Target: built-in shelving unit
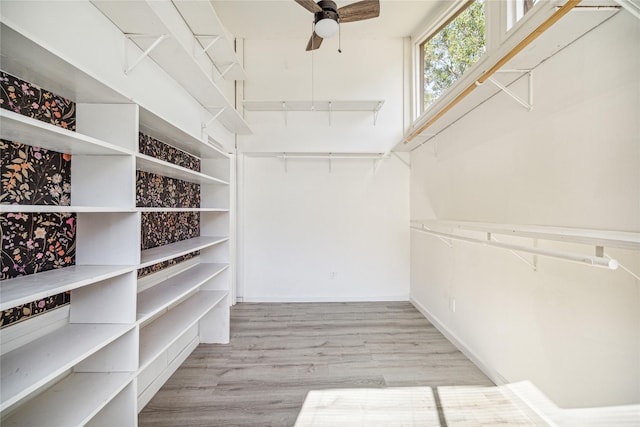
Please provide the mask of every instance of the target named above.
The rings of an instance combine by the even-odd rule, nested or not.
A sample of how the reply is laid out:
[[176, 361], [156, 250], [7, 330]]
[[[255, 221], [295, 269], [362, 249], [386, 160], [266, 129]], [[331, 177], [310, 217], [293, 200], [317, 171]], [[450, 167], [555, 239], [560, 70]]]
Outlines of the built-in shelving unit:
[[[174, 4], [170, 0], [158, 1], [147, 0], [132, 2], [119, 2], [95, 0], [91, 2], [106, 15], [123, 33], [127, 37], [142, 50], [138, 58], [130, 58], [125, 73], [134, 72], [136, 60], [147, 54], [188, 91], [201, 105], [215, 116], [232, 132], [240, 134], [252, 133], [247, 124], [215, 82], [220, 73], [208, 55], [200, 55], [195, 47], [207, 41], [193, 33]], [[238, 63], [234, 68], [240, 67]]]
[[[0, 205], [1, 214], [73, 213], [77, 215], [75, 265], [4, 280], [0, 287], [0, 309], [5, 310], [65, 292], [71, 292], [71, 307], [57, 323], [44, 326], [37, 316], [1, 330], [0, 425], [137, 425], [137, 414], [199, 343], [228, 343], [231, 282], [230, 230], [232, 171], [232, 157], [207, 139], [196, 136], [137, 104], [70, 64], [4, 21], [0, 26], [3, 57], [2, 70], [76, 101], [76, 132], [6, 110], [0, 110], [0, 138], [71, 155], [71, 205]], [[137, 170], [200, 185], [199, 205], [186, 207], [136, 207]], [[200, 236], [141, 251], [143, 216], [157, 214], [187, 214], [198, 218]], [[139, 131], [200, 160], [199, 172], [138, 152]], [[225, 101], [210, 77], [198, 68], [201, 87], [191, 89], [211, 97], [209, 107]], [[223, 119], [233, 129], [246, 129], [246, 124], [229, 104]], [[156, 269], [139, 278], [141, 270], [152, 266]], [[172, 261], [175, 265], [157, 268], [156, 264]], [[188, 262], [173, 259], [189, 255]], [[146, 2], [142, 2], [148, 10], [156, 10]], [[40, 64], [51, 65], [51, 69], [41, 69]]]

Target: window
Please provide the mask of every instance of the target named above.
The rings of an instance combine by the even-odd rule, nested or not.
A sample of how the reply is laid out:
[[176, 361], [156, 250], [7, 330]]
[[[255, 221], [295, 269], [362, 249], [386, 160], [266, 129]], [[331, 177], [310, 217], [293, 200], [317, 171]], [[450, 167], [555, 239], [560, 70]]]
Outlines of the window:
[[529, 10], [533, 7], [537, 0], [511, 0], [507, 2], [507, 30], [511, 29]]
[[461, 77], [466, 70], [478, 61], [485, 51], [485, 13], [484, 0], [476, 0], [467, 3], [424, 42], [420, 45], [421, 61], [423, 73], [422, 92], [422, 110], [424, 111]]

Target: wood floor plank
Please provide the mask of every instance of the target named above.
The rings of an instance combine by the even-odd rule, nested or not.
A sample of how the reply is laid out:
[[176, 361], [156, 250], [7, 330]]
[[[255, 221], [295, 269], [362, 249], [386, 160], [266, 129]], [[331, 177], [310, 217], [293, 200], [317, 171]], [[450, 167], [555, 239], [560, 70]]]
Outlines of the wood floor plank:
[[300, 303], [238, 304], [231, 309], [231, 340], [229, 345], [200, 344], [139, 415], [139, 426], [293, 426], [308, 391], [343, 388], [372, 388], [418, 386], [492, 386], [491, 381], [444, 337], [409, 302], [388, 302], [350, 303]]

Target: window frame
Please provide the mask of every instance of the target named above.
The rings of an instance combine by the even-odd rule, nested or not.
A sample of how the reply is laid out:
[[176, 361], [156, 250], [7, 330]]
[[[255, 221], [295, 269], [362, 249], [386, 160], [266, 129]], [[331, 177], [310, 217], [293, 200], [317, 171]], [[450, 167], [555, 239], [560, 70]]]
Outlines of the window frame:
[[463, 75], [434, 102], [424, 109], [424, 99], [423, 66], [424, 56], [422, 46], [427, 41], [465, 10], [474, 0], [454, 0], [447, 9], [442, 12], [440, 18], [411, 36], [412, 44], [412, 52], [411, 59], [412, 63], [411, 120], [414, 124], [421, 121], [432, 112], [437, 110], [455, 96], [461, 87], [468, 85], [470, 76], [480, 75], [478, 70], [482, 68], [484, 63], [493, 59], [494, 55], [512, 37], [529, 26], [529, 21], [535, 21], [534, 15], [543, 14], [548, 9], [552, 9], [561, 4], [563, 0], [539, 1], [534, 1], [533, 7], [507, 30], [509, 7], [508, 3], [524, 0], [485, 0], [485, 52], [476, 63], [468, 68]]

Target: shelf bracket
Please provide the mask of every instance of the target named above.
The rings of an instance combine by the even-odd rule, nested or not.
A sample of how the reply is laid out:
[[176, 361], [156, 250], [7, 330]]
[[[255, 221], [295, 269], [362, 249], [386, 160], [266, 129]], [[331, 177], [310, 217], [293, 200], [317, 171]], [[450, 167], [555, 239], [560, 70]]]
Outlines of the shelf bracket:
[[222, 113], [226, 110], [226, 107], [207, 107], [209, 108], [218, 110], [212, 117], [212, 118], [207, 121], [202, 123], [201, 127], [204, 137], [205, 131]]
[[284, 152], [282, 157], [284, 161], [284, 167], [285, 173], [288, 173], [288, 167], [287, 156], [286, 152]]
[[[487, 81], [493, 84], [529, 111], [531, 111], [533, 107], [533, 78], [531, 70], [505, 70], [497, 72], [508, 73], [516, 73], [527, 74], [528, 82], [528, 98], [526, 101], [522, 99], [511, 90], [507, 87], [492, 77], [487, 78], [486, 82]], [[476, 86], [479, 86], [483, 84], [478, 81], [475, 81]]]
[[222, 70], [214, 63], [214, 67], [217, 69], [220, 74], [220, 78], [224, 78], [224, 76], [237, 64], [233, 63], [232, 63], [228, 65]]
[[373, 111], [373, 123], [375, 127], [377, 123], [378, 114], [383, 104], [382, 102], [379, 102], [376, 107]]
[[125, 48], [125, 67], [124, 74], [127, 75], [145, 58], [163, 41], [171, 36], [167, 34], [157, 35], [137, 34], [125, 33], [125, 39], [142, 38], [157, 38], [129, 67], [128, 64], [128, 59], [126, 53], [126, 45]]
[[286, 128], [288, 125], [288, 121], [286, 103], [285, 101], [282, 101], [282, 108], [284, 119], [284, 123]]
[[[434, 236], [437, 238], [446, 245], [450, 248], [454, 247], [453, 246], [453, 241], [450, 239], [446, 239], [440, 236], [436, 236], [438, 235]], [[433, 231], [425, 225], [423, 224], [421, 224], [422, 229], [425, 231]]]
[[333, 102], [329, 101], [328, 106], [329, 124], [330, 127], [332, 124], [332, 103]]
[[[530, 262], [524, 257], [518, 253], [513, 250], [508, 250], [510, 253], [519, 259], [524, 263], [533, 269], [533, 271], [537, 271], [537, 265], [534, 254], [534, 262]], [[495, 241], [493, 242], [501, 243], [499, 240], [494, 237], [493, 237], [491, 233], [487, 233], [487, 240], [490, 241]]]
[[197, 43], [194, 43], [194, 56], [198, 57], [204, 55], [215, 43], [221, 39], [221, 35], [193, 35], [198, 42], [201, 39], [210, 39], [212, 40], [202, 48], [198, 47]]

